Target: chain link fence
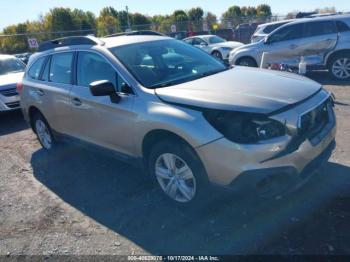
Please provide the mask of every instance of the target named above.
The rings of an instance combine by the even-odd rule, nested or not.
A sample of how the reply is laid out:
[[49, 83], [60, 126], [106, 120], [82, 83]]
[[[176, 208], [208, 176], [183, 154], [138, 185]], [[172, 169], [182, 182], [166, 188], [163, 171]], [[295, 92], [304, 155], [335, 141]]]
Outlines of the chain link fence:
[[[182, 39], [189, 36], [204, 34], [216, 34], [228, 40], [239, 41], [245, 43], [250, 42], [250, 38], [259, 24], [286, 19], [285, 16], [270, 16], [268, 17], [238, 17], [230, 19], [220, 20], [205, 20], [205, 19], [194, 21], [177, 21], [173, 22], [169, 21], [165, 21], [161, 23], [154, 23], [138, 25], [124, 26], [117, 28], [110, 28], [109, 32], [114, 33], [123, 32], [131, 30], [151, 30], [163, 33], [178, 39]], [[0, 34], [0, 53], [5, 54], [9, 54], [29, 52], [36, 52], [35, 48], [29, 48], [28, 39], [36, 39], [40, 44], [40, 42], [63, 37], [85, 35], [92, 35], [101, 36], [97, 29], [88, 29], [86, 30], [75, 30], [48, 32], [26, 32], [15, 34]]]

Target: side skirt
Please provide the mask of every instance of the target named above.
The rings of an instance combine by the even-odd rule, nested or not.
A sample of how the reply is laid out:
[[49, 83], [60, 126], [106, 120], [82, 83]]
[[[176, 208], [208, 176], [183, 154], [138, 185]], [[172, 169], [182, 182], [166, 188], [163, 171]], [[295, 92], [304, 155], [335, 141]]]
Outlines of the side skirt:
[[58, 140], [69, 144], [69, 143], [77, 145], [77, 146], [99, 154], [104, 155], [107, 157], [116, 159], [120, 161], [124, 162], [137, 168], [144, 168], [144, 164], [142, 158], [133, 157], [123, 153], [113, 150], [91, 143], [82, 140], [71, 136], [54, 131], [53, 132], [53, 136]]

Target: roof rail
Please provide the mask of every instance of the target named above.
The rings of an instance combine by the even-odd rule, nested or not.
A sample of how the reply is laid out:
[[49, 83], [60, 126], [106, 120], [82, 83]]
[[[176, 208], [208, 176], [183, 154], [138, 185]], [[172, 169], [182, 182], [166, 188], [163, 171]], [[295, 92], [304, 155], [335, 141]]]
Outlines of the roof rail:
[[141, 35], [153, 35], [166, 36], [163, 34], [155, 31], [149, 30], [142, 30], [138, 31], [134, 31], [124, 32], [116, 33], [104, 36], [105, 38], [112, 37], [120, 36]]
[[53, 40], [46, 41], [39, 44], [38, 52], [39, 51], [40, 52], [59, 47], [75, 45], [104, 45], [103, 41], [93, 36], [89, 35], [87, 36], [73, 36], [61, 38]]

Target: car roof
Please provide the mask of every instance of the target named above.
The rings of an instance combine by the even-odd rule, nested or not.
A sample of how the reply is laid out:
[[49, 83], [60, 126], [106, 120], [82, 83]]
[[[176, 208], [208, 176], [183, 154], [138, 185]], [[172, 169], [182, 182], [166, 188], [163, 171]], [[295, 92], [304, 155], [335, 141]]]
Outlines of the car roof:
[[184, 39], [183, 40], [195, 38], [203, 38], [216, 37], [214, 36], [218, 37], [216, 35], [212, 35], [208, 34], [209, 35], [197, 35], [189, 37], [188, 37]]
[[17, 58], [15, 56], [11, 55], [4, 54], [0, 54], [0, 60], [4, 59], [13, 58]]
[[112, 48], [114, 47], [132, 44], [146, 42], [161, 40], [170, 40], [170, 39], [174, 40], [174, 38], [169, 37], [165, 36], [151, 35], [124, 35], [120, 36], [104, 38], [100, 38], [100, 40], [104, 42], [104, 46], [108, 48]]
[[287, 23], [295, 21], [297, 19], [289, 19], [287, 20], [282, 20], [271, 22], [258, 25], [259, 28], [264, 27], [266, 27], [272, 25]]
[[318, 17], [310, 18], [306, 18], [294, 19], [296, 20], [288, 24], [288, 25], [293, 24], [303, 23], [308, 22], [325, 21], [336, 20], [346, 20], [350, 19], [350, 14], [338, 14], [340, 15], [335, 15], [329, 16], [331, 15]]

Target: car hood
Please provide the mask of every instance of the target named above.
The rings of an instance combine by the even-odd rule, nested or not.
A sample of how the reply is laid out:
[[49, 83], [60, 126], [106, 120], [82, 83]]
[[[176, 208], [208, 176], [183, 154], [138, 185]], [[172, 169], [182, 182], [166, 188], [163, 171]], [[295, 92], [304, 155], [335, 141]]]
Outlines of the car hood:
[[15, 87], [17, 83], [21, 81], [23, 77], [24, 73], [22, 72], [18, 73], [13, 73], [4, 75], [0, 75], [0, 90], [3, 89], [12, 88], [10, 87]]
[[224, 42], [211, 45], [214, 47], [228, 47], [233, 49], [244, 45], [244, 44], [240, 42], [230, 41], [226, 41], [228, 42]]
[[233, 50], [232, 52], [236, 52], [241, 50], [245, 50], [246, 49], [251, 50], [259, 48], [264, 44], [263, 41], [257, 41], [259, 42], [255, 42], [248, 44], [244, 45], [244, 44]]
[[236, 111], [267, 114], [285, 107], [299, 102], [319, 91], [321, 85], [316, 82], [295, 74], [254, 68], [236, 66], [232, 69], [213, 75], [178, 85], [156, 89], [155, 92], [162, 101], [175, 104], [194, 107]]

